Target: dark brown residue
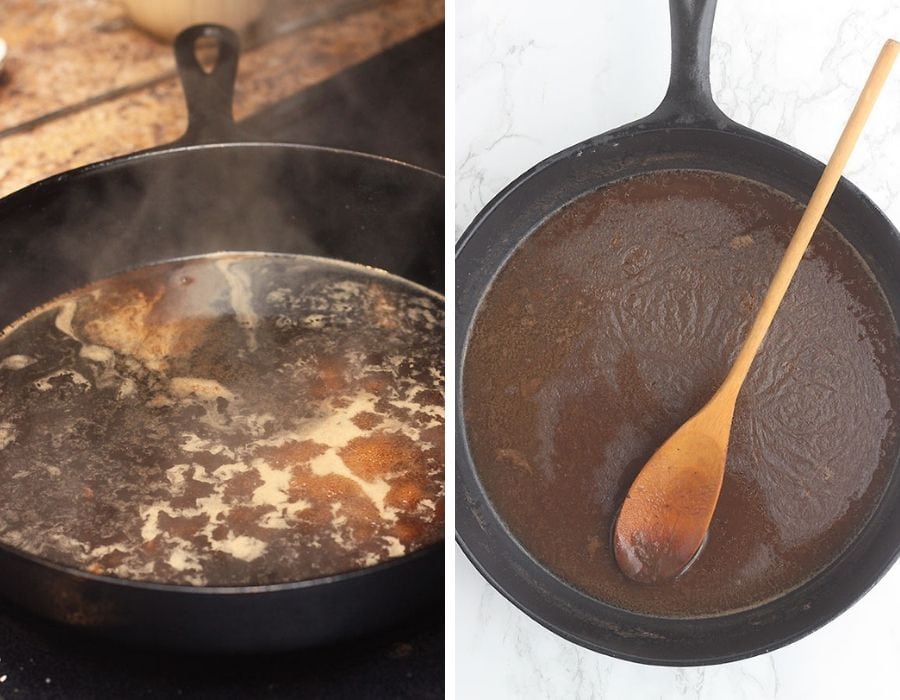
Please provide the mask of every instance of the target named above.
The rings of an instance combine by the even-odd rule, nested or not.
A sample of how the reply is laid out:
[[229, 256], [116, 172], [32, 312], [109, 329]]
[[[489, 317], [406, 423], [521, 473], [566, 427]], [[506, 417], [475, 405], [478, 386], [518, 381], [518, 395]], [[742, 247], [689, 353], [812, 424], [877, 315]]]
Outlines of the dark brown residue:
[[587, 196], [560, 211], [528, 238], [500, 272], [481, 305], [464, 362], [464, 407], [467, 435], [478, 472], [494, 504], [517, 538], [547, 567], [591, 595], [632, 610], [670, 616], [708, 615], [757, 605], [802, 583], [842, 552], [871, 513], [884, 488], [897, 447], [896, 414], [900, 402], [897, 327], [885, 299], [859, 257], [829, 224], [821, 224], [738, 400], [724, 486], [703, 556], [673, 585], [650, 587], [630, 582], [617, 568], [608, 542], [612, 521], [633, 478], [662, 441], [709, 398], [730, 365], [802, 210], [798, 204], [765, 187], [734, 177], [694, 172], [671, 172], [629, 180]]

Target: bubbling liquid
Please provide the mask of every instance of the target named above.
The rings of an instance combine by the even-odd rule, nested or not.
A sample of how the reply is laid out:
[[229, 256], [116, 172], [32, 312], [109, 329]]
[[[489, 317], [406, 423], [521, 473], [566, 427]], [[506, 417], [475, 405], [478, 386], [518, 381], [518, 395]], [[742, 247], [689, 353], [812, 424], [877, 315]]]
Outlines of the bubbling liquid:
[[308, 257], [261, 254], [220, 254], [146, 266], [95, 283], [34, 310], [2, 333], [0, 344], [0, 542], [45, 559], [98, 574], [163, 583], [197, 585], [251, 585], [303, 580], [373, 565], [435, 543], [443, 538], [443, 305], [440, 296], [398, 278], [360, 266]]

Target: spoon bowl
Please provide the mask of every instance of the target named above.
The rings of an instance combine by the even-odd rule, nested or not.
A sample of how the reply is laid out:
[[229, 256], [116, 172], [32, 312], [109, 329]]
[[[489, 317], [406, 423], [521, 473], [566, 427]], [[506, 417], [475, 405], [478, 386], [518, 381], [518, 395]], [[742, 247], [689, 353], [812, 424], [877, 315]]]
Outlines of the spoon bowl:
[[678, 429], [651, 457], [632, 485], [616, 521], [613, 542], [614, 553], [620, 569], [633, 580], [644, 583], [653, 583], [674, 579], [690, 566], [703, 545], [718, 498], [724, 475], [731, 421], [729, 416], [721, 415], [723, 410], [728, 411], [729, 404], [717, 396], [703, 409]]

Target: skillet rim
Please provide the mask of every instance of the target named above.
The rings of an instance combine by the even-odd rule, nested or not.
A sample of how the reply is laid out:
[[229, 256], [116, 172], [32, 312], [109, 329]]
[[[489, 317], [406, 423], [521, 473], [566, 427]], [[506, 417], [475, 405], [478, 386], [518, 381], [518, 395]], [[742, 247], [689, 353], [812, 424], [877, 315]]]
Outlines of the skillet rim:
[[[739, 124], [726, 117], [712, 123], [678, 124], [655, 112], [649, 116], [572, 145], [540, 161], [510, 182], [480, 210], [455, 243], [456, 283], [455, 395], [456, 505], [455, 541], [477, 571], [506, 599], [538, 624], [568, 641], [615, 658], [649, 665], [674, 666], [712, 665], [745, 659], [781, 648], [816, 631], [851, 608], [876, 585], [900, 558], [900, 535], [886, 556], [880, 556], [874, 571], [860, 579], [849, 596], [845, 587], [834, 600], [817, 612], [813, 621], [779, 620], [770, 625], [769, 641], [734, 646], [732, 638], [706, 646], [733, 647], [732, 651], [703, 654], [679, 654], [677, 647], [662, 655], [654, 645], [647, 654], [626, 651], [606, 643], [572, 632], [519, 602], [498, 579], [505, 578], [511, 587], [542, 593], [533, 578], [509, 571], [512, 566], [507, 560], [499, 567], [500, 577], [491, 572], [491, 564], [484, 564], [466, 540], [466, 531], [483, 542], [482, 532], [495, 531], [492, 548], [499, 545], [506, 552], [518, 550], [526, 556], [526, 565], [558, 590], [566, 590], [566, 607], [571, 608], [572, 595], [579, 596], [641, 622], [670, 624], [721, 621], [772, 606], [815, 585], [831, 572], [838, 570], [881, 512], [888, 492], [900, 478], [900, 454], [894, 461], [893, 472], [875, 508], [851, 542], [833, 561], [799, 586], [766, 603], [726, 615], [697, 618], [665, 618], [628, 611], [588, 595], [568, 583], [538, 561], [511, 533], [481, 482], [466, 437], [462, 390], [464, 364], [472, 329], [484, 296], [496, 277], [517, 249], [544, 221], [589, 190], [563, 202], [555, 202], [553, 211], [536, 221], [529, 221], [509, 244], [504, 256], [488, 273], [474, 275], [488, 279], [477, 284], [478, 296], [463, 313], [461, 302], [464, 275], [470, 272], [459, 264], [467, 245], [477, 237], [483, 226], [510, 195], [558, 163], [579, 156], [584, 150], [614, 146], [619, 141], [651, 134], [670, 137], [677, 132], [733, 138], [777, 150], [794, 160], [794, 173], [800, 167], [825, 168], [821, 161], [786, 143]], [[851, 197], [883, 223], [873, 237], [891, 239], [900, 246], [900, 231], [878, 206], [846, 177], [840, 179], [832, 202], [842, 195]], [[473, 497], [484, 504], [492, 521], [485, 526], [468, 503]], [[896, 327], [900, 330], [900, 318], [877, 276], [875, 282], [887, 299]], [[558, 598], [552, 599], [553, 609], [571, 623], [574, 613], [561, 607]], [[837, 225], [835, 228], [869, 268], [869, 262]], [[597, 184], [597, 189], [631, 176], [605, 178]], [[770, 182], [758, 181], [772, 188]]]
[[443, 175], [425, 168], [388, 157], [350, 150], [317, 145], [276, 142], [247, 141], [237, 142], [208, 143], [167, 146], [149, 149], [112, 157], [53, 174], [8, 193], [0, 198], [0, 213], [4, 207], [17, 203], [19, 199], [55, 185], [64, 185], [71, 181], [86, 175], [101, 174], [104, 170], [110, 173], [121, 167], [140, 164], [148, 160], [171, 157], [198, 152], [247, 149], [266, 151], [292, 151], [322, 155], [351, 158], [361, 162], [367, 162], [395, 168], [399, 171], [424, 176], [429, 180], [442, 183], [446, 180]]

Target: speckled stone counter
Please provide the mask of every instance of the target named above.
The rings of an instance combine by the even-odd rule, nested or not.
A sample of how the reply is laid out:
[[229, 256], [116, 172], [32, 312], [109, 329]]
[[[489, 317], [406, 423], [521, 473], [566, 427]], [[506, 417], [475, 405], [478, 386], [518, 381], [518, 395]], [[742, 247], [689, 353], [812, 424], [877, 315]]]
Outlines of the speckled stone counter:
[[[24, 0], [6, 0], [0, 20], [0, 34], [9, 44], [9, 56], [0, 78], [0, 197], [55, 173], [103, 159], [170, 142], [182, 134], [186, 126], [186, 112], [171, 48], [130, 24], [121, 5], [113, 0], [73, 3], [62, 0], [35, 3]], [[234, 117], [241, 120], [443, 21], [442, 0], [302, 0], [295, 2], [274, 0], [260, 25], [245, 37], [235, 92]]]

